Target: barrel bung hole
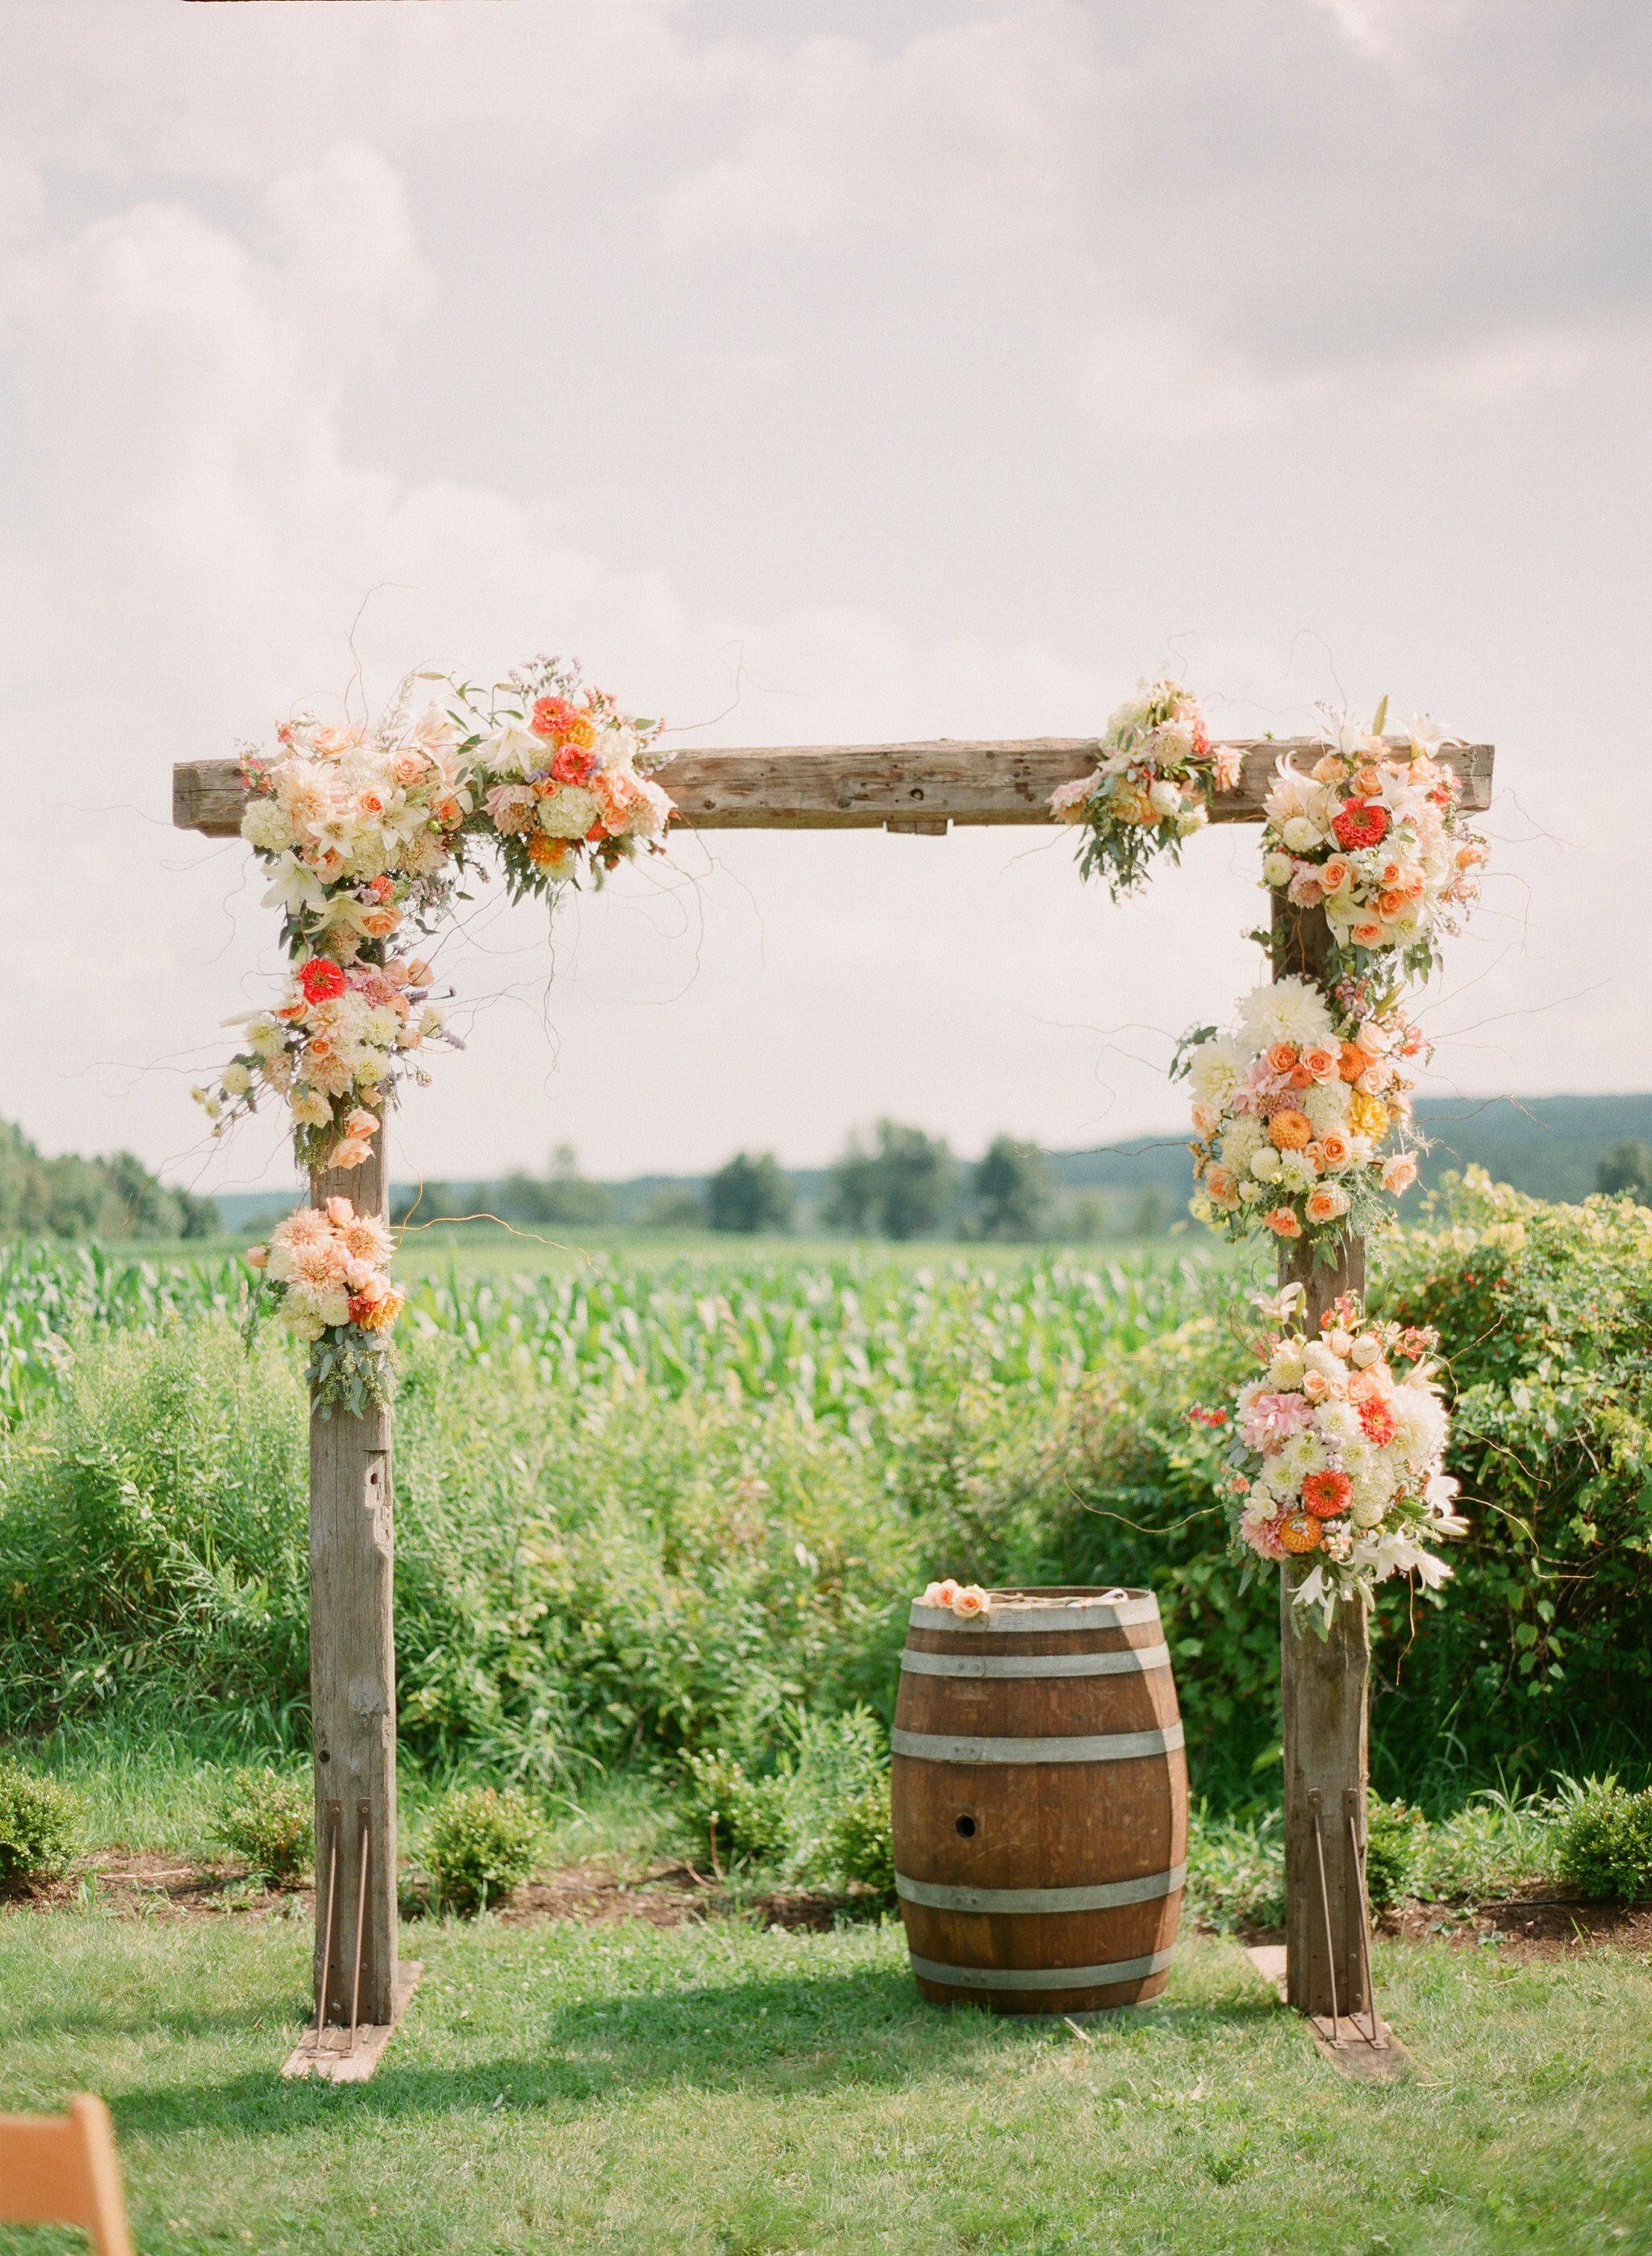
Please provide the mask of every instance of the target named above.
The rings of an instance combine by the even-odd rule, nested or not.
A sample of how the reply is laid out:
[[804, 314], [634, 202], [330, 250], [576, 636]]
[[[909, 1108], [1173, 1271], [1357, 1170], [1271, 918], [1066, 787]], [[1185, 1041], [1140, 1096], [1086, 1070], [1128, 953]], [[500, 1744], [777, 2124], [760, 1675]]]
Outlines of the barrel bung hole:
[[964, 1814], [958, 1816], [955, 1822], [955, 1830], [961, 1837], [967, 1838], [974, 1837], [977, 1830], [977, 1821], [973, 1815]]

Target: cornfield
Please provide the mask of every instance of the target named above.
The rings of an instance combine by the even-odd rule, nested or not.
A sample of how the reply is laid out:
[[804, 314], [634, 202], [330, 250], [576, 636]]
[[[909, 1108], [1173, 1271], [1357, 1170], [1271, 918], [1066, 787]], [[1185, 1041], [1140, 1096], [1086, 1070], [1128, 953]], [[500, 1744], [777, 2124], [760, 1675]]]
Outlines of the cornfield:
[[[525, 1364], [552, 1384], [636, 1382], [671, 1398], [710, 1392], [735, 1402], [784, 1400], [802, 1414], [855, 1430], [875, 1408], [949, 1396], [971, 1381], [1054, 1392], [1105, 1358], [1135, 1348], [1195, 1311], [1211, 1290], [1212, 1268], [1191, 1258], [1028, 1259], [996, 1270], [962, 1259], [910, 1269], [867, 1251], [830, 1259], [683, 1260], [664, 1266], [601, 1258], [568, 1272], [449, 1272], [411, 1280], [404, 1331], [443, 1336], [467, 1362]], [[163, 1264], [94, 1248], [18, 1247], [0, 1257], [0, 1421], [13, 1421], [32, 1397], [59, 1386], [77, 1338], [112, 1330], [153, 1331], [176, 1317], [246, 1310], [250, 1280], [234, 1257]]]

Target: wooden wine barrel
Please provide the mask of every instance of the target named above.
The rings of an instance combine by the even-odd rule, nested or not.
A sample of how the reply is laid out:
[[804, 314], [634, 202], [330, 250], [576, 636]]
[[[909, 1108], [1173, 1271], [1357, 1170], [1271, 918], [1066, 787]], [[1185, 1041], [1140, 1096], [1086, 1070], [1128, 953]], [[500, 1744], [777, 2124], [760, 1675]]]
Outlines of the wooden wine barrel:
[[926, 1998], [1010, 2013], [1092, 2014], [1148, 2002], [1161, 1994], [1177, 1928], [1185, 1876], [1187, 1794], [1183, 1729], [1156, 1597], [1143, 1590], [1051, 1588], [995, 1591], [989, 1613], [974, 1624], [915, 1602], [904, 1651], [893, 1739], [893, 1841], [896, 1882], [915, 1978]]

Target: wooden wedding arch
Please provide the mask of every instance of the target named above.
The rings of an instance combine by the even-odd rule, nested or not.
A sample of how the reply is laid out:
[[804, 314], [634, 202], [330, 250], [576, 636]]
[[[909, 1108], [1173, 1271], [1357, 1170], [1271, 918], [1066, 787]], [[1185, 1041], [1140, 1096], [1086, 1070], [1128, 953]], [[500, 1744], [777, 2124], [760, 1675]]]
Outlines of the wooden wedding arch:
[[[311, 1670], [318, 1873], [314, 2029], [288, 2068], [354, 2080], [371, 2073], [418, 1975], [398, 1965], [391, 1412], [312, 1417], [310, 1432]], [[1045, 824], [1055, 787], [1090, 773], [1109, 747], [1090, 737], [706, 750], [678, 753], [666, 773], [678, 828], [874, 829], [934, 836], [960, 827]], [[1375, 2030], [1362, 1872], [1367, 1778], [1368, 1631], [1356, 1608], [1341, 1606], [1325, 1640], [1292, 1619], [1290, 1566], [1280, 1576], [1287, 1912], [1286, 1983], [1290, 2003], [1335, 2032], [1339, 2020], [1362, 2014]], [[174, 770], [174, 824], [211, 836], [238, 835], [245, 800], [237, 764], [217, 760], [179, 764]], [[1213, 821], [1261, 823], [1265, 796], [1281, 755], [1319, 756], [1318, 739], [1241, 740], [1239, 786], [1210, 801]], [[1275, 900], [1274, 976], [1318, 970], [1331, 939], [1324, 913]], [[1364, 1287], [1365, 1248], [1356, 1238], [1336, 1269], [1315, 1268], [1305, 1245], [1281, 1249], [1282, 1280], [1304, 1283], [1313, 1322], [1341, 1292]], [[383, 1129], [365, 1166], [314, 1178], [313, 1201], [342, 1191], [364, 1210], [387, 1211], [389, 1160]], [[1489, 804], [1494, 747], [1460, 742], [1446, 748], [1462, 781], [1465, 812]]]

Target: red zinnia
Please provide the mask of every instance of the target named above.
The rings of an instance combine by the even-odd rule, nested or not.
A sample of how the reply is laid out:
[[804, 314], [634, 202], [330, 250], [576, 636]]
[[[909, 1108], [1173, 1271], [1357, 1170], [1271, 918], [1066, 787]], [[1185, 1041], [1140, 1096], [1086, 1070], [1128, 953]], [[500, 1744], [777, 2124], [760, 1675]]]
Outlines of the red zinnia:
[[1351, 1496], [1351, 1481], [1346, 1474], [1339, 1470], [1326, 1470], [1307, 1475], [1303, 1483], [1303, 1499], [1309, 1511], [1318, 1518], [1327, 1519], [1346, 1511]]
[[313, 1005], [334, 998], [345, 991], [346, 979], [341, 966], [329, 958], [311, 957], [299, 967], [299, 979], [306, 1001]]
[[1385, 1446], [1393, 1440], [1395, 1430], [1395, 1422], [1393, 1413], [1387, 1403], [1379, 1399], [1374, 1398], [1359, 1404], [1359, 1415], [1361, 1427], [1367, 1440], [1378, 1447]]
[[551, 763], [552, 774], [561, 783], [583, 786], [594, 772], [596, 765], [594, 753], [570, 744], [562, 745], [556, 752]]
[[537, 701], [532, 709], [531, 725], [534, 732], [548, 738], [563, 731], [576, 716], [575, 709], [567, 699], [547, 695]]
[[1390, 823], [1388, 811], [1378, 803], [1364, 800], [1349, 800], [1333, 820], [1332, 828], [1338, 842], [1347, 851], [1378, 845], [1387, 834]]

